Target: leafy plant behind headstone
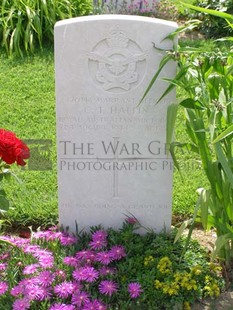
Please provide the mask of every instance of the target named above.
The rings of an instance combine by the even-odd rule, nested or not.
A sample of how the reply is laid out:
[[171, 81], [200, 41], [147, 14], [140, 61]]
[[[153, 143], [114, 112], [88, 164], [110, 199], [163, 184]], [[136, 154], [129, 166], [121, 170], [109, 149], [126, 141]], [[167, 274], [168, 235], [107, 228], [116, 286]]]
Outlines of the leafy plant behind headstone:
[[87, 15], [92, 9], [92, 0], [57, 0], [59, 1], [51, 0], [48, 1], [44, 0], [27, 0], [23, 1], [3, 0], [0, 6], [1, 17], [0, 22], [0, 43], [8, 55], [10, 55], [14, 52], [19, 55], [23, 56], [24, 52], [29, 53], [33, 52], [38, 45], [41, 49], [45, 43], [53, 43], [53, 29], [56, 21], [77, 16]]

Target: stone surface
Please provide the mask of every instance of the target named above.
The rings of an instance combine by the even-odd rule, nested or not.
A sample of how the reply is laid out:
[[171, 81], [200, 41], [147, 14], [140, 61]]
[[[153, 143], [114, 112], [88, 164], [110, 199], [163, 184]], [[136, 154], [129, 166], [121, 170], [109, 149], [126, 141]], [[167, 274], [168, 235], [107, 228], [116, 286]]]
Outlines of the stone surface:
[[169, 63], [161, 73], [161, 78], [139, 106], [140, 100], [157, 69], [160, 61], [165, 53], [153, 48], [167, 49], [172, 47], [172, 43], [164, 38], [177, 27], [176, 23], [143, 17], [116, 15], [103, 15], [77, 18], [58, 22], [55, 27], [56, 96], [57, 106], [58, 185], [60, 223], [74, 231], [76, 220], [80, 229], [87, 229], [91, 226], [101, 224], [105, 227], [119, 228], [126, 216], [135, 216], [143, 226], [160, 231], [164, 229], [169, 230], [171, 221], [172, 179], [172, 162], [165, 152], [166, 132], [166, 110], [168, 104], [175, 101], [175, 93], [171, 94], [156, 105], [155, 103], [167, 86], [162, 77], [171, 78], [175, 72], [175, 63]]

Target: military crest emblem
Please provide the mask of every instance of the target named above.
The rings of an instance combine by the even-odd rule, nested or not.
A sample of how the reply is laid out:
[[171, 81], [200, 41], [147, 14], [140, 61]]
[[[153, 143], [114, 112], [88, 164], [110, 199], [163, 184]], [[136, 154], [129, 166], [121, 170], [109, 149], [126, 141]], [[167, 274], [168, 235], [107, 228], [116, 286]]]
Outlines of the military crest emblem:
[[138, 84], [142, 79], [144, 75], [146, 62], [146, 54], [136, 42], [128, 38], [127, 34], [117, 26], [111, 29], [106, 39], [100, 41], [88, 55], [89, 65], [91, 69], [92, 76], [96, 83], [100, 85], [105, 91], [116, 92], [128, 91]]

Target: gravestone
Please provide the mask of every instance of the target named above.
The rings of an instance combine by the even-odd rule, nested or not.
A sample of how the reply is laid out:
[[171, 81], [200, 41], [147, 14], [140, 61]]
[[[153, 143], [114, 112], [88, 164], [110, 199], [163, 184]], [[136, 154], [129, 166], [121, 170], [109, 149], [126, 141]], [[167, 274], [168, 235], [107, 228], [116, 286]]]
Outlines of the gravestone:
[[[170, 40], [162, 40], [177, 27], [176, 23], [145, 17], [117, 15], [98, 15], [71, 19], [58, 22], [55, 27], [56, 96], [57, 108], [58, 184], [59, 206], [59, 215], [60, 223], [75, 232], [75, 220], [79, 229], [85, 229], [100, 224], [106, 227], [120, 228], [126, 216], [135, 216], [142, 225], [158, 232], [164, 229], [169, 232], [171, 221], [172, 187], [172, 162], [166, 151], [166, 112], [168, 104], [175, 101], [175, 94], [172, 93], [159, 103], [154, 104], [168, 85], [161, 78], [154, 86], [140, 105], [140, 100], [157, 69], [165, 52], [154, 48], [167, 49], [173, 48]], [[175, 63], [169, 63], [161, 73], [161, 77], [172, 78], [175, 73]]]

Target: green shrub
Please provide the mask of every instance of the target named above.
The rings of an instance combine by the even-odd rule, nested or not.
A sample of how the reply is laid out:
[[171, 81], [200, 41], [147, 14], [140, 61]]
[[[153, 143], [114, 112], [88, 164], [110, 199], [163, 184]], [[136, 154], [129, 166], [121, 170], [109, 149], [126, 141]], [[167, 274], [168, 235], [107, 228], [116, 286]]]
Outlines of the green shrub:
[[[232, 35], [233, 33], [232, 29], [229, 27], [224, 19], [220, 19], [219, 17], [200, 12], [197, 12], [190, 16], [191, 17], [200, 19], [203, 21], [201, 25], [200, 30], [207, 38], [217, 38]], [[211, 9], [232, 14], [233, 12], [233, 1], [231, 0], [221, 0], [223, 1], [215, 0], [197, 0], [196, 5], [200, 7], [205, 8]]]
[[92, 0], [24, 0], [26, 1], [18, 0], [2, 0], [2, 4], [0, 4], [0, 41], [2, 46], [10, 56], [14, 51], [22, 56], [24, 52], [33, 52], [38, 45], [41, 49], [45, 43], [53, 42], [53, 28], [56, 21], [77, 16], [87, 15], [91, 11], [92, 5]]
[[[148, 87], [142, 99], [144, 98], [158, 77], [164, 66], [171, 60], [176, 61], [178, 70], [176, 75], [173, 80], [166, 79], [170, 84], [158, 101], [158, 102], [170, 92], [174, 87], [179, 86], [182, 90], [184, 94], [183, 99], [179, 102], [179, 106], [183, 108], [185, 116], [186, 126], [186, 131], [190, 139], [183, 143], [172, 141], [174, 134], [174, 126], [178, 108], [178, 104], [171, 104], [168, 108], [167, 125], [167, 144], [171, 143], [170, 148], [176, 167], [179, 166], [175, 155], [177, 148], [188, 148], [194, 156], [198, 156], [201, 161], [203, 170], [209, 182], [209, 188], [204, 190], [203, 186], [198, 190], [199, 198], [194, 212], [193, 221], [197, 218], [202, 224], [204, 229], [208, 229], [212, 227], [216, 229], [217, 239], [215, 245], [214, 255], [218, 255], [230, 271], [233, 260], [233, 217], [232, 208], [233, 186], [233, 167], [232, 162], [233, 152], [232, 145], [233, 123], [233, 78], [232, 74], [233, 62], [233, 51], [222, 52], [217, 50], [210, 53], [202, 52], [197, 49], [184, 48], [174, 45], [174, 52], [168, 51], [163, 58], [158, 69]], [[233, 30], [233, 15], [208, 9], [201, 8], [185, 4], [189, 8], [223, 18]], [[167, 37], [171, 39], [186, 28], [182, 27]], [[233, 37], [227, 38], [231, 42]]]

